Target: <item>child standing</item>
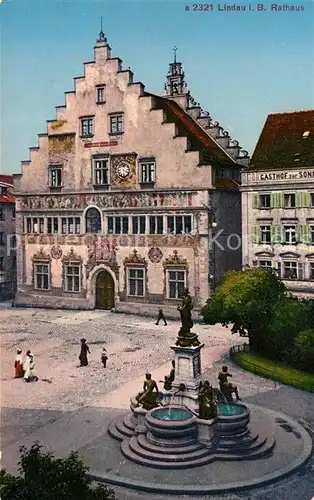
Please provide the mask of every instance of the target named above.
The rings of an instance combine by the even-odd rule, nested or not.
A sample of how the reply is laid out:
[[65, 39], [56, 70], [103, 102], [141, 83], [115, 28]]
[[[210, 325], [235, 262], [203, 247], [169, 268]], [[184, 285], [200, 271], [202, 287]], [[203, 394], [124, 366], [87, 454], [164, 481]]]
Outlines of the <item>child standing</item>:
[[17, 355], [15, 359], [15, 365], [14, 363], [15, 371], [15, 378], [23, 378], [24, 374], [23, 363], [22, 354], [22, 350], [20, 349], [17, 350]]
[[106, 348], [104, 346], [103, 349], [101, 356], [101, 361], [103, 364], [104, 368], [106, 368], [106, 364], [108, 359], [107, 354]]

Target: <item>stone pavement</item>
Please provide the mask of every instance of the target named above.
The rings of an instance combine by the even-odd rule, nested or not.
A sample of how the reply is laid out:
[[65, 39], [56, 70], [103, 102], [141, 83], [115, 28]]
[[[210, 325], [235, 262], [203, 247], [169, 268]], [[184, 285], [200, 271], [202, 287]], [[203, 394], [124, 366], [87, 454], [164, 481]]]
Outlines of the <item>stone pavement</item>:
[[[47, 448], [67, 454], [73, 446], [82, 448], [102, 433], [109, 420], [128, 407], [129, 397], [140, 390], [145, 372], [149, 369], [158, 382], [170, 369], [171, 351], [168, 347], [174, 342], [179, 326], [179, 321], [170, 321], [168, 326], [155, 326], [152, 320], [127, 315], [96, 311], [82, 311], [84, 312], [29, 309], [1, 308], [1, 397], [2, 405], [1, 426], [3, 461], [10, 461], [10, 467], [16, 467], [18, 445], [39, 439]], [[314, 395], [281, 385], [250, 374], [237, 367], [229, 367], [245, 401], [280, 410], [298, 420], [314, 431]], [[199, 500], [210, 498], [214, 500], [236, 500], [243, 498], [254, 500], [310, 500], [314, 493], [314, 459], [296, 475], [268, 488], [235, 495], [199, 496]], [[216, 382], [217, 372], [231, 345], [244, 342], [239, 337], [231, 335], [227, 329], [220, 326], [197, 325], [194, 329], [205, 344], [202, 359], [204, 377]], [[30, 384], [12, 378], [15, 353], [19, 345], [25, 351], [29, 348], [34, 351], [39, 382]], [[114, 487], [119, 500], [166, 500], [167, 496], [152, 495]], [[83, 335], [87, 339], [92, 352], [89, 367], [76, 369], [80, 339]], [[100, 362], [101, 347], [105, 344], [109, 354], [108, 369], [104, 370]]]

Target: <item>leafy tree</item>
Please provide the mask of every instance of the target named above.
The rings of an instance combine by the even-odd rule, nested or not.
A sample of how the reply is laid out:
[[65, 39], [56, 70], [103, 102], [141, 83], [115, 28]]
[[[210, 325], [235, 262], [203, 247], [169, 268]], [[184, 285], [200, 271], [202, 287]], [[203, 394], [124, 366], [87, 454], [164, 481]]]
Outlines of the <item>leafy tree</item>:
[[94, 489], [91, 487], [92, 481], [88, 476], [88, 469], [78, 457], [77, 453], [72, 452], [68, 458], [61, 459], [57, 459], [53, 457], [52, 453], [41, 453], [42, 446], [36, 441], [28, 451], [25, 447], [20, 447], [21, 457], [19, 464], [20, 477], [13, 476], [4, 470], [0, 470], [0, 494], [1, 500], [115, 500], [114, 492], [103, 485], [99, 485]]
[[249, 343], [252, 350], [262, 352], [265, 341], [265, 334], [276, 303], [286, 296], [286, 290], [284, 285], [273, 270], [263, 269], [250, 269], [242, 271], [229, 271], [218, 287], [214, 296], [210, 298], [202, 311], [204, 321], [209, 324], [214, 324], [218, 322], [225, 326], [232, 324], [232, 333], [238, 333], [249, 338]]
[[302, 370], [314, 373], [314, 328], [310, 329], [307, 329], [299, 332], [295, 339], [293, 354], [293, 364], [298, 368]]

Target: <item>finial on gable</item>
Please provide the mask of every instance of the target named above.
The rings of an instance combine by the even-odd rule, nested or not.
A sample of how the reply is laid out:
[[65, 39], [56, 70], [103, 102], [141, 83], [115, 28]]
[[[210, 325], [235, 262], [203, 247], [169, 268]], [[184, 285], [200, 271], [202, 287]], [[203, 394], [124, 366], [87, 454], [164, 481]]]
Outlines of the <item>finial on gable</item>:
[[107, 42], [107, 38], [105, 36], [104, 32], [103, 32], [102, 17], [100, 19], [100, 28], [99, 37], [97, 41], [98, 42], [105, 42], [105, 43]]
[[178, 50], [176, 46], [173, 48], [174, 56], [174, 63], [176, 63], [176, 54], [177, 50]]

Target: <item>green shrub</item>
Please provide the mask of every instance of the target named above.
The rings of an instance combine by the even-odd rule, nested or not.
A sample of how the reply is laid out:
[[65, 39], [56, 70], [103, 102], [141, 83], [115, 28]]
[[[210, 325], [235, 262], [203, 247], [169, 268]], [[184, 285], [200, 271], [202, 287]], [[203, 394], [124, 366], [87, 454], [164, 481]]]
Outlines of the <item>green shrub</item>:
[[115, 496], [113, 491], [102, 485], [98, 485], [94, 490], [91, 486], [92, 480], [87, 476], [88, 469], [78, 457], [78, 454], [73, 452], [68, 458], [60, 459], [55, 459], [51, 453], [42, 453], [40, 444], [36, 443], [27, 451], [25, 447], [20, 447], [21, 457], [19, 464], [20, 477], [13, 476], [4, 470], [0, 470], [0, 494], [1, 500], [115, 500]]
[[299, 332], [295, 339], [293, 352], [291, 358], [291, 362], [297, 367], [310, 373], [314, 373], [314, 329], [307, 329]]

